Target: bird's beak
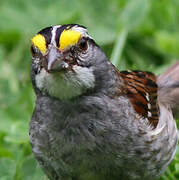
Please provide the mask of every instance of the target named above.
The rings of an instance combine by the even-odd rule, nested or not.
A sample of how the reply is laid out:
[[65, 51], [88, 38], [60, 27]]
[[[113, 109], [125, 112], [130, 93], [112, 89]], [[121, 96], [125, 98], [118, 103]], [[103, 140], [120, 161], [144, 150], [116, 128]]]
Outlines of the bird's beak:
[[47, 72], [51, 73], [52, 72], [58, 72], [68, 67], [66, 66], [69, 65], [65, 62], [64, 61], [64, 57], [63, 52], [60, 52], [55, 46], [51, 46], [49, 49], [48, 53], [45, 59], [46, 59], [45, 62], [46, 60], [44, 67], [45, 65], [45, 70], [46, 68]]

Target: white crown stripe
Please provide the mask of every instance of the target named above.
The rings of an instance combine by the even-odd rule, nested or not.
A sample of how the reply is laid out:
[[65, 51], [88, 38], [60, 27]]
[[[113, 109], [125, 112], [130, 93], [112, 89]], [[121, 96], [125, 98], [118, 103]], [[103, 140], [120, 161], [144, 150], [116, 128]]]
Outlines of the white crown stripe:
[[55, 39], [56, 35], [56, 32], [59, 27], [61, 27], [61, 25], [56, 25], [58, 26], [53, 26], [52, 33], [51, 44], [54, 44], [52, 45], [57, 46]]

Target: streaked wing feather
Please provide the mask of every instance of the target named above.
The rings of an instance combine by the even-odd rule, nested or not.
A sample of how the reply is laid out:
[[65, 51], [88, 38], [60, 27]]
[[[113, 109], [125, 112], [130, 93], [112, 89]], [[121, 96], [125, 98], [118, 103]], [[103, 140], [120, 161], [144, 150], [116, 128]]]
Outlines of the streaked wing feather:
[[132, 104], [135, 110], [138, 114], [144, 118], [146, 118], [154, 128], [157, 126], [159, 117], [159, 110], [157, 100], [157, 93], [158, 89], [156, 81], [156, 77], [153, 73], [149, 72], [137, 71], [122, 71], [121, 70], [120, 75], [124, 81], [124, 92], [127, 96]]

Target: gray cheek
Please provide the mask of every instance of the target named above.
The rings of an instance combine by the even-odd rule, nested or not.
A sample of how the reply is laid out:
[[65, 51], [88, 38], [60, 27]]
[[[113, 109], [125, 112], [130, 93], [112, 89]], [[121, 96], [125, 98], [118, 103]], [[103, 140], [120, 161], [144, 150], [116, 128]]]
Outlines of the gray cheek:
[[90, 51], [85, 52], [87, 53], [83, 53], [79, 54], [78, 59], [77, 61], [79, 65], [84, 67], [88, 67], [92, 66], [95, 62], [96, 60], [95, 56], [91, 53], [90, 52]]
[[35, 74], [39, 74], [42, 68], [41, 65], [42, 67], [41, 62], [41, 61], [39, 57], [34, 58], [36, 57], [32, 57], [32, 68]]
[[47, 73], [43, 67], [37, 75], [36, 73], [35, 79], [36, 87], [40, 90], [44, 90], [46, 87], [46, 82], [45, 84], [46, 80], [46, 73]]

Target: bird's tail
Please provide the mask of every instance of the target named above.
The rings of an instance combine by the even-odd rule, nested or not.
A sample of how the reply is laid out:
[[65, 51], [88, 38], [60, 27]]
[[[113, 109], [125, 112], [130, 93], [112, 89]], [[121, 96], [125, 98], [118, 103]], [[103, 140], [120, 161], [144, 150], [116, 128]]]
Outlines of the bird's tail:
[[161, 102], [166, 104], [171, 107], [174, 115], [178, 120], [179, 116], [179, 60], [177, 63], [173, 65], [169, 68], [162, 74], [158, 77], [157, 82], [159, 89], [159, 98]]

